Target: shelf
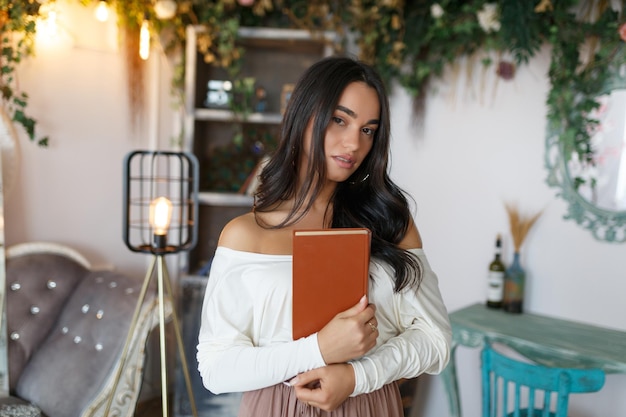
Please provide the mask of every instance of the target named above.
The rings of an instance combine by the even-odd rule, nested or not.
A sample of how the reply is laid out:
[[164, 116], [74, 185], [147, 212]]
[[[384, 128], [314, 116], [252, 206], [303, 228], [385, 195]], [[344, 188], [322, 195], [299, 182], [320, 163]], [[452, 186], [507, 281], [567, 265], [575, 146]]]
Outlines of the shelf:
[[263, 124], [280, 124], [282, 120], [282, 115], [278, 113], [252, 113], [245, 117], [234, 113], [233, 111], [220, 109], [196, 108], [194, 112], [194, 119], [200, 121], [212, 121], [231, 122], [235, 121], [239, 122]]
[[252, 206], [254, 201], [253, 197], [248, 195], [242, 194], [218, 192], [198, 192], [199, 204], [216, 206], [243, 207]]
[[[198, 245], [189, 251], [182, 266], [182, 270], [192, 274], [202, 270], [210, 261], [217, 247], [221, 231], [233, 219], [239, 216], [249, 214], [253, 208], [254, 198], [250, 195], [235, 192], [240, 188], [237, 184], [231, 184], [247, 166], [250, 159], [247, 154], [237, 154], [232, 141], [234, 134], [242, 133], [248, 139], [262, 142], [267, 148], [266, 152], [271, 152], [280, 135], [283, 115], [285, 87], [296, 83], [300, 76], [315, 62], [323, 57], [333, 55], [336, 51], [338, 37], [335, 33], [326, 31], [311, 32], [299, 29], [244, 27], [238, 29], [236, 44], [245, 50], [240, 63], [240, 71], [236, 76], [229, 73], [228, 69], [206, 63], [202, 54], [198, 49], [199, 36], [208, 29], [203, 26], [187, 26], [186, 33], [183, 138], [182, 148], [198, 156], [200, 176], [204, 179], [205, 188], [199, 193], [198, 222]], [[212, 80], [234, 80], [252, 77], [256, 86], [262, 86], [266, 91], [264, 112], [253, 112], [246, 115], [227, 107], [206, 106], [208, 83]], [[228, 181], [227, 185], [217, 185], [221, 180]], [[248, 107], [252, 112], [257, 107]], [[220, 189], [236, 191], [216, 191]]]

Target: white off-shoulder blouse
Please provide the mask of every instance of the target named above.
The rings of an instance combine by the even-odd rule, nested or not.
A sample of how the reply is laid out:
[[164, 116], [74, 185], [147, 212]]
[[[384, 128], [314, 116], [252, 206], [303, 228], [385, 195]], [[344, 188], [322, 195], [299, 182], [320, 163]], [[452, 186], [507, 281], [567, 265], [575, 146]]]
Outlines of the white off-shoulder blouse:
[[[214, 393], [250, 391], [267, 387], [290, 379], [302, 372], [325, 366], [319, 347], [316, 334], [294, 341], [292, 337], [292, 255], [271, 255], [239, 251], [218, 246], [213, 260], [204, 298], [197, 350], [198, 367], [205, 387]], [[375, 304], [379, 333], [376, 346], [365, 355], [350, 362], [355, 371], [356, 383], [352, 396], [371, 392], [395, 380], [414, 377], [422, 373], [436, 374], [442, 371], [448, 362], [451, 339], [450, 323], [438, 286], [437, 276], [432, 270], [422, 249], [409, 250], [418, 256], [424, 269], [423, 279], [418, 291], [406, 290], [399, 293], [394, 293], [393, 270], [386, 264], [373, 259], [370, 264], [369, 302]]]

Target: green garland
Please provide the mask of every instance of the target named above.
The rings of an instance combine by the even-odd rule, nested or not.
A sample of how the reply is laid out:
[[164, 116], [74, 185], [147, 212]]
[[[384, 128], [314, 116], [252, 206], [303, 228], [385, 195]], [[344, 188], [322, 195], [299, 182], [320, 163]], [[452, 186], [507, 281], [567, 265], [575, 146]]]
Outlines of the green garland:
[[[228, 69], [233, 78], [237, 77], [241, 57], [245, 52], [237, 43], [237, 30], [243, 26], [289, 27], [317, 31], [332, 30], [340, 35], [336, 50], [343, 50], [349, 32], [359, 48], [360, 58], [375, 66], [389, 85], [394, 79], [414, 97], [417, 109], [421, 107], [429, 80], [442, 76], [447, 67], [454, 64], [461, 56], [478, 56], [486, 67], [494, 64], [492, 56], [511, 56], [513, 62], [496, 62], [510, 68], [525, 64], [546, 44], [552, 47], [550, 74], [551, 88], [547, 98], [549, 125], [563, 124], [568, 127], [562, 138], [564, 150], [578, 154], [581, 159], [590, 160], [593, 153], [587, 128], [597, 122], [587, 116], [597, 105], [595, 99], [611, 75], [611, 60], [624, 45], [626, 37], [626, 0], [621, 0], [621, 12], [613, 11], [608, 0], [500, 0], [496, 1], [472, 0], [311, 0], [255, 0], [251, 6], [244, 6], [235, 0], [178, 0], [177, 14], [172, 19], [161, 21], [156, 18], [153, 1], [132, 0], [124, 7], [117, 7], [120, 25], [132, 28], [139, 25], [139, 19], [149, 18], [154, 31], [159, 34], [166, 52], [182, 52], [185, 42], [185, 28], [189, 25], [202, 25], [208, 29], [198, 38], [198, 47], [206, 62]], [[23, 110], [26, 96], [12, 96], [13, 86], [6, 94], [4, 87], [12, 82], [11, 75], [20, 57], [29, 54], [34, 25], [32, 17], [38, 14], [38, 3], [32, 0], [0, 0], [1, 10], [9, 13], [18, 26], [9, 26], [0, 18], [0, 29], [6, 44], [5, 34], [13, 30], [27, 34], [19, 56], [2, 65], [3, 98], [10, 99]], [[174, 87], [182, 95], [184, 62], [175, 73]], [[596, 49], [583, 65], [580, 51], [589, 43]], [[31, 137], [34, 131], [32, 119], [21, 118]], [[77, 0], [85, 5], [94, 3], [89, 0]]]
[[3, 106], [8, 112], [9, 117], [24, 128], [30, 140], [35, 141], [41, 146], [48, 146], [48, 137], [37, 138], [35, 130], [36, 126], [36, 120], [28, 115], [26, 110], [29, 98], [27, 93], [19, 90], [16, 78], [16, 70], [23, 58], [33, 54], [34, 38], [36, 31], [36, 19], [39, 15], [40, 3], [33, 1], [20, 1], [0, 0], [0, 91]]
[[[560, 139], [565, 157], [577, 156], [581, 161], [593, 163], [590, 130], [598, 122], [589, 116], [598, 105], [596, 99], [614, 73], [615, 66], [624, 62], [624, 55], [617, 52], [624, 49], [626, 38], [626, 0], [621, 0], [621, 10], [613, 11], [608, 0], [502, 0], [496, 1], [468, 0], [339, 0], [330, 2], [291, 0], [257, 0], [252, 8], [238, 5], [234, 0], [214, 2], [192, 2], [195, 15], [203, 16], [202, 7], [212, 9], [217, 3], [222, 16], [218, 19], [229, 23], [228, 32], [231, 36], [237, 29], [236, 20], [243, 26], [283, 26], [303, 28], [312, 31], [333, 30], [340, 34], [353, 33], [362, 59], [374, 65], [389, 85], [394, 79], [414, 97], [417, 109], [421, 109], [429, 80], [443, 76], [444, 70], [463, 56], [482, 56], [484, 66], [495, 65], [491, 57], [509, 54], [512, 58], [509, 68], [525, 64], [546, 44], [552, 47], [549, 77], [551, 86], [546, 102], [548, 106], [548, 125], [564, 127]], [[210, 57], [213, 62], [235, 63], [243, 51], [233, 49], [232, 37], [224, 48], [204, 49], [205, 54], [223, 55], [221, 59]], [[593, 52], [585, 61], [581, 51], [588, 46]], [[223, 56], [234, 53], [230, 60]]]
[[[497, 1], [471, 0], [337, 0], [333, 1], [275, 0], [255, 0], [252, 6], [243, 6], [234, 0], [200, 1], [179, 1], [179, 12], [173, 21], [163, 22], [162, 30], [176, 34], [169, 45], [184, 44], [184, 29], [188, 24], [203, 25], [208, 29], [198, 40], [199, 50], [208, 62], [229, 69], [233, 79], [237, 77], [240, 59], [245, 52], [236, 43], [237, 29], [242, 26], [288, 27], [317, 31], [332, 30], [340, 35], [336, 50], [345, 48], [346, 34], [351, 33], [358, 47], [361, 59], [374, 65], [389, 85], [394, 79], [414, 97], [416, 109], [421, 109], [429, 81], [443, 76], [444, 70], [463, 56], [480, 57], [484, 66], [504, 65], [512, 71], [517, 66], [526, 64], [546, 43], [552, 47], [549, 78], [551, 86], [547, 99], [549, 126], [566, 126], [560, 140], [566, 155], [575, 155], [583, 161], [591, 162], [593, 158], [589, 128], [598, 122], [588, 116], [597, 105], [596, 98], [612, 75], [610, 63], [624, 43], [626, 35], [620, 35], [620, 29], [625, 27], [626, 0], [621, 1], [621, 12], [614, 11], [607, 0], [501, 0]], [[583, 65], [580, 52], [586, 44], [597, 48]], [[492, 56], [512, 56], [512, 62], [493, 62]], [[176, 84], [181, 92], [183, 72], [179, 72]], [[514, 75], [501, 73], [502, 77]]]
[[[599, 107], [598, 96], [607, 91], [607, 87], [618, 72], [618, 68], [625, 64], [626, 39], [620, 38], [620, 28], [626, 28], [622, 18], [610, 8], [606, 8], [598, 19], [592, 23], [579, 22], [571, 26], [557, 26], [551, 36], [552, 53], [549, 74], [551, 88], [547, 97], [548, 113], [548, 131], [558, 132], [562, 155], [566, 162], [575, 157], [581, 162], [588, 165], [594, 165], [594, 150], [591, 142], [593, 129], [599, 122], [590, 115]], [[584, 43], [593, 52], [586, 55], [587, 62], [583, 63], [581, 57], [585, 57], [582, 51]], [[587, 180], [576, 177], [574, 186], [578, 187]], [[596, 180], [590, 178], [592, 187]]]

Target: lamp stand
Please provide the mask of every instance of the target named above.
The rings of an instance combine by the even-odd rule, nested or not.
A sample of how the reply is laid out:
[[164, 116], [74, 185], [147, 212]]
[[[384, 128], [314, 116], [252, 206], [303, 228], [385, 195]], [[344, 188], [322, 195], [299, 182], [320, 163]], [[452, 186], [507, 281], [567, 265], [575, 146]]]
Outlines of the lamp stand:
[[[157, 284], [159, 311], [161, 385], [162, 395], [162, 407], [163, 417], [168, 417], [167, 384], [166, 363], [165, 328], [165, 319], [164, 286], [169, 298], [173, 300], [173, 294], [169, 276], [163, 255], [156, 253], [153, 258], [144, 280], [139, 296], [126, 340], [122, 353], [122, 357], [115, 376], [114, 383], [103, 417], [107, 417], [121, 376], [122, 370], [126, 361], [130, 345], [149, 284], [154, 274], [155, 267], [157, 271]], [[172, 308], [174, 329], [179, 353], [192, 413], [194, 417], [198, 416], [191, 384], [191, 382], [178, 319], [175, 306]]]

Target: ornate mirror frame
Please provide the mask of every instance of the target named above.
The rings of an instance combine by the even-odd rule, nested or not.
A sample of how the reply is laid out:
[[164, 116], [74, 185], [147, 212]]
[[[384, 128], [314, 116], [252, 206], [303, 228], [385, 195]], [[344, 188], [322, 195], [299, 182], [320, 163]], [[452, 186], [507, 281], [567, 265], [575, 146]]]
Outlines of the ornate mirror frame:
[[[605, 56], [606, 60], [590, 69], [579, 72], [571, 71], [572, 77], [580, 77], [580, 80], [573, 81], [568, 86], [571, 91], [551, 91], [548, 101], [549, 111], [546, 139], [545, 164], [548, 171], [547, 184], [560, 190], [556, 193], [570, 204], [564, 218], [573, 220], [585, 229], [589, 230], [597, 240], [618, 243], [626, 242], [626, 208], [622, 211], [608, 209], [595, 204], [579, 192], [580, 185], [586, 183], [588, 187], [591, 180], [573, 176], [570, 171], [572, 162], [589, 166], [595, 169], [597, 160], [594, 154], [593, 137], [601, 122], [592, 116], [599, 106], [598, 98], [617, 90], [626, 90], [626, 47], [621, 46]], [[621, 146], [622, 159], [626, 159], [626, 137]], [[626, 123], [626, 113], [623, 121]]]

